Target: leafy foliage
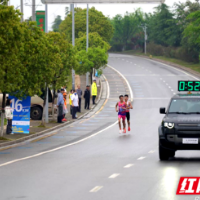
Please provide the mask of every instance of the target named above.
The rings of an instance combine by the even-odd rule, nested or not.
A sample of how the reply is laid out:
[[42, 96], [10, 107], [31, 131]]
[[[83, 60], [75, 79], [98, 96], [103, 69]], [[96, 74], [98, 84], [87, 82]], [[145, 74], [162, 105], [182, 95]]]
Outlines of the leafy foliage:
[[[98, 33], [94, 32], [93, 33], [89, 33], [89, 46], [92, 47], [101, 47], [99, 48], [106, 50], [104, 51], [108, 51], [110, 49], [110, 45], [102, 39]], [[86, 42], [87, 40], [86, 35], [84, 35], [81, 37], [76, 39], [76, 46], [78, 51], [83, 50], [87, 49], [86, 48]]]
[[54, 21], [52, 27], [52, 28], [54, 32], [58, 32], [59, 30], [59, 25], [61, 24], [62, 20], [60, 15], [57, 15], [57, 16]]
[[[109, 42], [111, 39], [113, 35], [113, 28], [108, 18], [103, 15], [102, 12], [98, 11], [93, 7], [94, 8], [89, 9], [89, 32], [96, 32], [102, 37], [104, 41]], [[86, 9], [76, 8], [75, 9], [75, 23], [76, 21], [75, 28], [75, 38], [78, 38], [80, 34], [85, 34], [86, 32]], [[71, 13], [66, 16], [65, 20], [61, 23], [59, 28], [61, 32], [66, 34], [68, 40], [71, 41], [72, 35], [72, 15]]]

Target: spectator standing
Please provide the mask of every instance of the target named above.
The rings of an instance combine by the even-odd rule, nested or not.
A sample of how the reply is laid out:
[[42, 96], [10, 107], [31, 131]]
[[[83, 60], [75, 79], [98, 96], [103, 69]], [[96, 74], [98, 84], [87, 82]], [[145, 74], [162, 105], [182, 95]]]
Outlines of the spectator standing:
[[96, 79], [93, 80], [92, 89], [92, 95], [93, 105], [95, 105], [95, 101], [97, 94], [97, 90]]
[[5, 116], [7, 120], [7, 125], [6, 134], [13, 134], [12, 131], [12, 123], [13, 115], [13, 111], [10, 105], [11, 105], [11, 99], [8, 98], [6, 102], [5, 112]]
[[71, 95], [72, 105], [72, 119], [77, 119], [76, 115], [78, 108], [79, 104], [79, 100], [77, 92], [74, 92], [72, 96]]
[[70, 104], [70, 113], [72, 116], [72, 102], [71, 98], [73, 94], [73, 90], [70, 90], [69, 98]]
[[62, 123], [63, 115], [63, 110], [64, 102], [63, 97], [64, 89], [61, 89], [61, 92], [58, 93], [58, 99], [57, 103], [58, 111], [57, 121], [58, 123]]
[[65, 91], [63, 94], [64, 105], [63, 108], [63, 117], [62, 121], [67, 121], [67, 118], [66, 120], [65, 116], [68, 112], [67, 107], [67, 94]]
[[81, 104], [82, 94], [82, 90], [80, 89], [80, 85], [78, 85], [77, 88], [78, 88], [76, 92], [77, 92], [79, 100], [79, 103], [78, 112], [82, 113], [81, 112]]
[[88, 86], [90, 85], [86, 86], [86, 89], [84, 93], [85, 103], [85, 109], [88, 109], [89, 111], [90, 105], [90, 95], [91, 97], [90, 90], [90, 86]]

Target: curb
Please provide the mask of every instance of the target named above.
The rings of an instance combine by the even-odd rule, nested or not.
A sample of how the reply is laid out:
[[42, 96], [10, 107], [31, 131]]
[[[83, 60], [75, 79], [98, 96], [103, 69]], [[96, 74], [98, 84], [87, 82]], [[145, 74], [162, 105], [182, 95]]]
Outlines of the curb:
[[[47, 130], [42, 131], [29, 136], [26, 136], [16, 140], [7, 142], [0, 144], [0, 148], [0, 150], [3, 150], [6, 148], [8, 149], [17, 146], [26, 141], [31, 141], [31, 140], [44, 135], [47, 137], [52, 135], [52, 131], [59, 130], [61, 128], [67, 127], [71, 124], [78, 121], [83, 118], [88, 114], [93, 111], [96, 106], [97, 106], [101, 99], [102, 93], [102, 80], [100, 77], [100, 85], [101, 87], [99, 96], [96, 105], [93, 105], [91, 109], [87, 112], [82, 115], [75, 121], [66, 122], [66, 123], [58, 125], [52, 128], [50, 128]], [[1, 149], [3, 147], [4, 147], [3, 149]]]

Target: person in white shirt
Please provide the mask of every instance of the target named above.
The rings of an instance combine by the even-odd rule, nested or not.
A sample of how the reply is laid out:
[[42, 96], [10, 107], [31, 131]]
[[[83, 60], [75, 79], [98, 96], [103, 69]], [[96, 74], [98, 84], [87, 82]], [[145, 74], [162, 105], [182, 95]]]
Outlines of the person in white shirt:
[[76, 90], [71, 97], [72, 105], [72, 119], [77, 119], [76, 114], [79, 106], [79, 102], [78, 93], [77, 95]]
[[6, 102], [5, 113], [5, 117], [7, 120], [7, 125], [6, 134], [13, 134], [12, 131], [12, 124], [13, 114], [13, 110], [10, 105], [11, 105], [11, 99], [8, 98]]

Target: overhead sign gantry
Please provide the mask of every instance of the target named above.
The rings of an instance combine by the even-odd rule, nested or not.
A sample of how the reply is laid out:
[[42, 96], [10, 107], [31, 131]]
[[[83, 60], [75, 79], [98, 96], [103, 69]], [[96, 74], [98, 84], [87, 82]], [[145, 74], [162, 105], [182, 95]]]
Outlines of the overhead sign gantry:
[[87, 4], [102, 3], [163, 3], [166, 1], [164, 0], [40, 0], [43, 2], [41, 3], [48, 4], [75, 4], [80, 3], [78, 4], [82, 3], [86, 4], [87, 2]]

